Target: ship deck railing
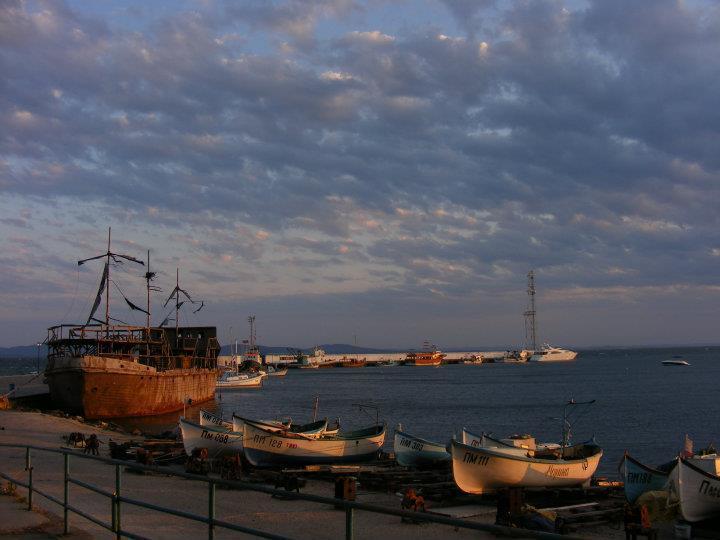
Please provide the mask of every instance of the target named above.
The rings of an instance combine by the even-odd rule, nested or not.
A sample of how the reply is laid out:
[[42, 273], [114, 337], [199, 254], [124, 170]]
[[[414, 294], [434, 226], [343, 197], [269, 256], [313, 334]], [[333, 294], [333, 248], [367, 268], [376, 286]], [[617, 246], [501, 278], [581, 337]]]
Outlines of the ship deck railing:
[[[80, 453], [76, 450], [4, 443], [0, 443], [0, 448], [11, 448], [25, 451], [25, 479], [15, 478], [2, 469], [10, 460], [0, 462], [0, 476], [13, 484], [27, 489], [27, 499], [28, 511], [32, 510], [35, 495], [39, 495], [63, 508], [63, 534], [67, 535], [70, 530], [70, 513], [75, 514], [114, 534], [118, 538], [145, 539], [145, 537], [126, 528], [132, 525], [122, 510], [128, 505], [207, 524], [207, 538], [214, 540], [216, 529], [225, 529], [264, 538], [283, 540], [288, 537], [216, 518], [216, 487], [232, 488], [263, 493], [289, 500], [301, 500], [332, 506], [345, 512], [345, 539], [353, 540], [355, 532], [355, 512], [360, 511], [395, 516], [418, 522], [427, 522], [447, 525], [451, 527], [490, 532], [502, 536], [559, 540], [580, 540], [571, 536], [516, 528], [452, 518], [437, 514], [402, 510], [341, 499], [275, 489], [253, 483], [209, 477], [177, 471], [164, 467], [153, 466]], [[159, 473], [165, 476], [172, 476], [207, 483], [207, 513], [202, 515], [125, 496], [123, 492], [123, 470], [145, 473]], [[63, 456], [63, 497], [58, 497], [38, 488], [33, 479], [33, 455], [42, 453], [59, 454]], [[71, 475], [71, 462], [90, 460], [103, 463], [114, 468], [115, 488], [112, 492]], [[70, 485], [78, 486], [93, 493], [107, 498], [111, 509], [111, 518], [108, 522], [73, 504], [70, 495]]]

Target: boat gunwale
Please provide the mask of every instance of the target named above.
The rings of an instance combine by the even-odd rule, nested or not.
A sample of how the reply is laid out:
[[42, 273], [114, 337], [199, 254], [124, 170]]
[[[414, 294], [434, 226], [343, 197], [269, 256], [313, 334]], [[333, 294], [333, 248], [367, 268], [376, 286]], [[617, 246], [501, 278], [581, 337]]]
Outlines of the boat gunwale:
[[481, 447], [483, 446], [474, 447], [463, 443], [454, 438], [450, 441], [453, 446], [457, 446], [461, 449], [468, 449], [477, 452], [489, 454], [490, 457], [494, 457], [529, 463], [550, 464], [567, 463], [569, 464], [580, 463], [596, 457], [600, 458], [603, 454], [603, 449], [599, 446], [595, 444], [580, 443], [566, 448], [574, 448], [580, 446], [592, 446], [598, 450], [590, 455], [582, 458], [566, 459], [562, 458], [554, 459], [542, 459], [512, 454], [500, 451], [494, 451], [492, 447]]
[[690, 469], [703, 475], [713, 480], [720, 482], [720, 476], [712, 474], [692, 464], [689, 459], [681, 457], [677, 459], [679, 459], [680, 463], [687, 465]]
[[385, 434], [387, 427], [386, 423], [375, 425], [370, 427], [352, 431], [345, 434], [340, 434], [324, 436], [317, 438], [309, 438], [301, 433], [297, 433], [285, 431], [281, 431], [277, 432], [266, 429], [251, 420], [242, 420], [253, 428], [273, 436], [285, 438], [289, 439], [315, 441], [319, 442], [326, 441], [349, 440], [356, 440], [374, 438]]
[[194, 427], [199, 428], [210, 431], [215, 431], [221, 433], [234, 435], [238, 436], [242, 438], [244, 433], [235, 431], [231, 429], [217, 426], [204, 425], [191, 421], [184, 417], [180, 417], [178, 420], [179, 424], [181, 422], [186, 423]]
[[410, 439], [415, 440], [422, 443], [444, 448], [447, 452], [447, 445], [444, 446], [440, 443], [421, 438], [407, 433], [401, 430], [395, 429], [395, 434], [398, 434], [403, 437]]
[[648, 472], [662, 476], [668, 477], [672, 471], [665, 472], [646, 465], [642, 463], [632, 456], [626, 451], [618, 466], [619, 471], [623, 463], [626, 459], [635, 465], [639, 467]]

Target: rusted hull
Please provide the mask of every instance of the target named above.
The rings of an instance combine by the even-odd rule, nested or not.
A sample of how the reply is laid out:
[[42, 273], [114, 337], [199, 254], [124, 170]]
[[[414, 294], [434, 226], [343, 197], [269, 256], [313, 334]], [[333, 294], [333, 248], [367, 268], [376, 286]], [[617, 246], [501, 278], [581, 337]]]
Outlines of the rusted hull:
[[80, 414], [89, 419], [113, 418], [156, 415], [182, 410], [185, 400], [190, 399], [194, 405], [214, 398], [217, 376], [217, 372], [212, 369], [178, 369], [159, 372], [139, 369], [135, 366], [128, 366], [128, 362], [105, 369], [98, 369], [97, 363], [88, 363], [76, 358], [75, 365], [68, 365], [46, 372], [51, 398], [56, 406], [64, 410]]

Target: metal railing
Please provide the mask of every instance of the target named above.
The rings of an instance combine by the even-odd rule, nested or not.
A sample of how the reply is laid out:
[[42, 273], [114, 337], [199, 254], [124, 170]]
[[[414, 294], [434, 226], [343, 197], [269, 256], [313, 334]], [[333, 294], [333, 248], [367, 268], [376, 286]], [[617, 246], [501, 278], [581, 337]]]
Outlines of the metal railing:
[[[131, 532], [123, 528], [121, 511], [123, 503], [207, 524], [208, 528], [208, 539], [213, 540], [216, 527], [270, 539], [287, 540], [284, 536], [220, 520], [215, 517], [216, 499], [215, 487], [219, 486], [253, 491], [277, 496], [287, 499], [301, 500], [331, 505], [345, 512], [345, 540], [352, 540], [354, 536], [355, 510], [401, 517], [414, 521], [421, 521], [448, 525], [454, 527], [489, 532], [504, 536], [528, 538], [578, 540], [577, 537], [515, 528], [451, 518], [436, 514], [393, 509], [364, 503], [314, 495], [289, 492], [246, 482], [213, 478], [171, 470], [166, 467], [150, 466], [132, 462], [79, 453], [75, 450], [49, 448], [27, 445], [0, 443], [0, 447], [25, 449], [25, 469], [28, 474], [27, 482], [14, 478], [0, 469], [0, 477], [28, 490], [28, 510], [32, 510], [34, 493], [40, 495], [62, 507], [64, 535], [69, 532], [69, 511], [74, 513], [115, 534], [117, 539], [125, 538], [146, 540], [143, 536]], [[206, 516], [166, 507], [127, 497], [122, 495], [122, 468], [151, 472], [208, 483], [208, 511]], [[63, 500], [37, 488], [33, 483], [33, 471], [31, 450], [63, 455]], [[74, 458], [87, 459], [115, 466], [115, 490], [112, 492], [70, 476], [71, 455]], [[111, 506], [111, 522], [107, 523], [70, 503], [69, 489], [70, 483], [108, 498]]]

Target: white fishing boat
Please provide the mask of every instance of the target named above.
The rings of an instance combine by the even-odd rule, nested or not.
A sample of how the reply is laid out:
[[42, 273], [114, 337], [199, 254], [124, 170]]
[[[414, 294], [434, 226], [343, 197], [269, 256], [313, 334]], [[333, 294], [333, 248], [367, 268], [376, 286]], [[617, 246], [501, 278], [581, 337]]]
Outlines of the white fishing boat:
[[288, 367], [279, 367], [268, 365], [267, 368], [267, 375], [270, 376], [278, 377], [282, 377], [286, 375], [288, 371]]
[[475, 447], [453, 440], [451, 446], [454, 479], [459, 488], [465, 492], [475, 494], [487, 493], [507, 487], [545, 488], [583, 486], [588, 484], [598, 465], [603, 452], [599, 446], [589, 443], [562, 448], [559, 457], [556, 452], [549, 453], [546, 458], [545, 454], [535, 452], [534, 457], [517, 455], [497, 448], [483, 447]]
[[318, 438], [310, 438], [298, 433], [283, 433], [267, 430], [258, 425], [246, 420], [244, 424], [244, 448], [245, 456], [252, 465], [260, 467], [267, 467], [289, 465], [300, 465], [329, 463], [333, 464], [361, 462], [371, 460], [376, 457], [384, 442], [386, 430], [385, 424], [333, 436], [325, 436]]
[[232, 431], [233, 429], [233, 422], [224, 420], [221, 417], [207, 411], [201, 409], [199, 417], [199, 424], [204, 427], [205, 426], [212, 426], [210, 427], [220, 428]]
[[191, 455], [192, 451], [196, 448], [207, 448], [210, 459], [225, 455], [232, 455], [243, 451], [243, 437], [242, 433], [233, 432], [226, 429], [209, 426], [203, 426], [187, 420], [181, 417], [179, 423], [184, 448], [187, 455]]
[[429, 466], [448, 461], [452, 458], [444, 445], [414, 436], [407, 433], [402, 430], [402, 426], [398, 426], [395, 431], [394, 440], [394, 451], [396, 460], [399, 465], [407, 467], [416, 467]]
[[247, 419], [233, 414], [233, 430], [237, 432], [243, 432], [245, 423], [250, 422], [266, 430], [279, 433], [302, 433], [306, 438], [319, 437], [327, 433], [327, 419], [320, 420], [305, 424], [294, 424], [289, 420], [285, 422], [270, 420], [257, 420]]
[[699, 466], [699, 459], [691, 459], [679, 458], [677, 464], [671, 473], [668, 483], [668, 490], [672, 499], [676, 500], [679, 504], [681, 516], [688, 522], [695, 522], [720, 517], [720, 476], [708, 472]]
[[264, 376], [262, 373], [246, 373], [225, 371], [217, 380], [217, 387], [222, 389], [245, 388], [262, 387], [262, 380]]
[[535, 350], [529, 360], [531, 362], [544, 362], [567, 361], [575, 360], [578, 353], [574, 351], [562, 348], [554, 347], [548, 344], [544, 344], [539, 350]]
[[648, 491], [655, 491], [664, 489], [668, 481], [670, 470], [663, 470], [659, 468], [652, 468], [640, 462], [634, 458], [626, 451], [620, 464], [619, 469], [623, 483], [625, 496], [628, 502], [633, 503], [644, 493]]
[[464, 444], [475, 447], [493, 448], [503, 452], [523, 456], [528, 456], [532, 457], [538, 452], [548, 454], [553, 452], [557, 453], [562, 445], [555, 443], [536, 443], [535, 438], [530, 435], [514, 435], [506, 438], [498, 439], [484, 432], [479, 435], [471, 432], [463, 427], [461, 442]]

